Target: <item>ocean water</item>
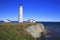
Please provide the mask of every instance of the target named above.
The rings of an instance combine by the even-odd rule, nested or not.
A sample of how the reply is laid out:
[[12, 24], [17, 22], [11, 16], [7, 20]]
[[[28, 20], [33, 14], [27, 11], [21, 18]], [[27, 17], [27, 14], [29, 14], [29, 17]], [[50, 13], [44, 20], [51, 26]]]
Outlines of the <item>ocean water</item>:
[[50, 36], [45, 38], [45, 40], [60, 40], [60, 22], [40, 22], [46, 27], [48, 27], [51, 32], [50, 31]]

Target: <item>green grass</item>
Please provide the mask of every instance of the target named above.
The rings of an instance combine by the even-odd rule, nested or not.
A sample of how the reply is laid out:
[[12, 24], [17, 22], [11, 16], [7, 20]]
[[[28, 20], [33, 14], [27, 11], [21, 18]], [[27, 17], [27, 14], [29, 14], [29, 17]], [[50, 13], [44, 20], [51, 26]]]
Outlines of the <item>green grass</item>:
[[24, 29], [33, 24], [25, 23], [0, 23], [0, 40], [36, 40], [36, 39], [32, 37], [29, 33], [27, 33]]

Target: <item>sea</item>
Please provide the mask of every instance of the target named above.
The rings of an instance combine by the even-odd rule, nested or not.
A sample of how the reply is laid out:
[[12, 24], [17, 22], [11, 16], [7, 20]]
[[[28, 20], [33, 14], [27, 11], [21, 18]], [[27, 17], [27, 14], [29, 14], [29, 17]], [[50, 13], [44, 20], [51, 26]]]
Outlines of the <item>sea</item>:
[[50, 31], [50, 36], [49, 37], [45, 37], [45, 40], [60, 40], [60, 22], [40, 22], [46, 27], [48, 27], [51, 32]]
[[[50, 31], [50, 36], [46, 37], [45, 36], [45, 40], [60, 40], [60, 22], [38, 22], [36, 23], [41, 23], [46, 27], [48, 27], [51, 32]], [[17, 21], [12, 21], [12, 23], [17, 23]], [[0, 21], [1, 24], [3, 21]]]

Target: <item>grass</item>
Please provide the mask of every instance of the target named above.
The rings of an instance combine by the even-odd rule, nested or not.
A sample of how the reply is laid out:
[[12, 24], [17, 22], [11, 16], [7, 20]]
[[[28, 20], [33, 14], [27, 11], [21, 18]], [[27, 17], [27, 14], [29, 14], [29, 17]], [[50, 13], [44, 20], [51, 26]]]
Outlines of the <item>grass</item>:
[[[33, 24], [30, 24], [30, 23], [0, 23], [0, 40], [37, 40], [31, 36], [31, 35], [24, 30], [25, 28], [27, 28], [28, 26], [33, 25]], [[34, 24], [35, 25], [35, 24]]]

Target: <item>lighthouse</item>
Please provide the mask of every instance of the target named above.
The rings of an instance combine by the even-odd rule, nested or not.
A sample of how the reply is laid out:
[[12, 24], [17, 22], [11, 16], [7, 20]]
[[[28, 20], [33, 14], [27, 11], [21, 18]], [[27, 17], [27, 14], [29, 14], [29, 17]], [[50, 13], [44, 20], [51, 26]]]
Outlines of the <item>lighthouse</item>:
[[20, 4], [19, 9], [18, 19], [18, 23], [23, 23], [23, 8], [22, 4]]

